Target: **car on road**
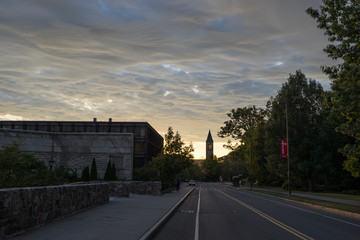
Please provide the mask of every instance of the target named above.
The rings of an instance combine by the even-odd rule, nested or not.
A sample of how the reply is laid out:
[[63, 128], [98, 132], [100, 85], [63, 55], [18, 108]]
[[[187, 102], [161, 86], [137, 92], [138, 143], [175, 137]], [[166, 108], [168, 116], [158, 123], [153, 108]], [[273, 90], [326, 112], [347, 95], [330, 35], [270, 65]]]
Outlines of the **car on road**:
[[194, 180], [190, 180], [188, 184], [190, 186], [195, 186], [195, 181]]

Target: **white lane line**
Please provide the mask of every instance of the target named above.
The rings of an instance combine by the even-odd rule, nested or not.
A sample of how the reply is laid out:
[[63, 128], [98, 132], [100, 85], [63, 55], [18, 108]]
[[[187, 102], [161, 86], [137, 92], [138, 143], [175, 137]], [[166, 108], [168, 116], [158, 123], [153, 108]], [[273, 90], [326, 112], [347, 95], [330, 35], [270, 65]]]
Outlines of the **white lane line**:
[[199, 240], [199, 219], [200, 205], [201, 189], [201, 188], [200, 186], [199, 193], [198, 202], [197, 211], [196, 218], [195, 233], [195, 238], [193, 239], [198, 240]]

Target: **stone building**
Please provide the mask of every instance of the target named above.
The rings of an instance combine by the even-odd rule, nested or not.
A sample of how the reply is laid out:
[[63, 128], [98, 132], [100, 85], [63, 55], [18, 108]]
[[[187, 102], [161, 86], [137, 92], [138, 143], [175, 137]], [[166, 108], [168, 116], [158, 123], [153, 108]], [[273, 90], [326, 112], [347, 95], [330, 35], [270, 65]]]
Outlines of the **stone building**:
[[112, 122], [110, 118], [108, 122], [99, 122], [95, 119], [91, 122], [65, 121], [0, 121], [0, 147], [11, 143], [15, 141], [20, 143], [21, 151], [34, 153], [38, 159], [51, 167], [61, 165], [65, 167], [77, 169], [78, 173], [86, 166], [91, 166], [92, 158], [96, 159], [99, 176], [103, 178], [108, 161], [114, 162], [117, 170], [117, 174], [118, 178], [131, 179], [133, 169], [142, 167], [155, 156], [160, 153], [163, 146], [163, 139], [161, 135], [146, 122]]

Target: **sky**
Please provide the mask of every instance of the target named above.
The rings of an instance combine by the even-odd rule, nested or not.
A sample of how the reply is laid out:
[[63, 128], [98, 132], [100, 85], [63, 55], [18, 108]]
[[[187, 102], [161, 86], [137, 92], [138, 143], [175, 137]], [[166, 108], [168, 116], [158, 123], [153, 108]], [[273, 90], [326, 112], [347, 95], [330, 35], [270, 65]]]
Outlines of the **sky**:
[[195, 148], [195, 158], [205, 158], [205, 142], [210, 129], [214, 140], [215, 155], [220, 157], [228, 152], [221, 146], [228, 140], [217, 137], [217, 133], [228, 119], [227, 114], [231, 109], [252, 106], [264, 108], [270, 97], [275, 96], [290, 75], [300, 68], [307, 76], [320, 82], [325, 90], [329, 89], [329, 80], [321, 71], [321, 65], [334, 65], [323, 51], [328, 42], [322, 31], [316, 27], [316, 21], [304, 12], [309, 7], [319, 8], [321, 0], [121, 0], [0, 0], [0, 120], [35, 120], [92, 121], [94, 117], [99, 121], [147, 121], [163, 136], [171, 125], [188, 145], [191, 141]]

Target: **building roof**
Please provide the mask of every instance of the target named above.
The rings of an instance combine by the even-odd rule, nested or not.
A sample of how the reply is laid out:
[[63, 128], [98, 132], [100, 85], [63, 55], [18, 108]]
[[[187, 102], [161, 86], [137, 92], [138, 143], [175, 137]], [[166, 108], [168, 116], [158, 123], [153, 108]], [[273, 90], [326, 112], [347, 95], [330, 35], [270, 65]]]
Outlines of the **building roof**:
[[209, 131], [208, 136], [206, 142], [213, 142], [213, 141], [210, 130]]

